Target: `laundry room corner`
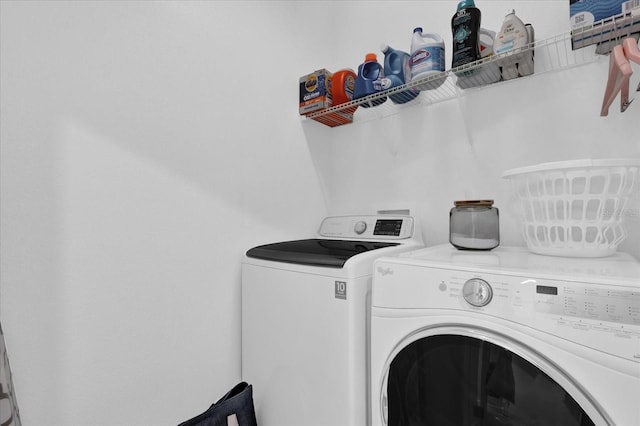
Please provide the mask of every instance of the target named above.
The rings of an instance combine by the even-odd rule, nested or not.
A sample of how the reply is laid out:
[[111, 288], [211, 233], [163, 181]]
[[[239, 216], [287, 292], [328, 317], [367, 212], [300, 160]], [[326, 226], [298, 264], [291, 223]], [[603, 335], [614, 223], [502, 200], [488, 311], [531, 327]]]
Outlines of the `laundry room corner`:
[[201, 411], [240, 380], [240, 261], [246, 249], [263, 241], [311, 233], [327, 212], [294, 109], [298, 59], [278, 53], [297, 51], [304, 26], [291, 2], [146, 2], [1, 1], [0, 5], [1, 149], [1, 221], [0, 314], [22, 423], [37, 426], [74, 425], [174, 425]]
[[[564, 331], [541, 346], [551, 359], [564, 350], [557, 342], [578, 334], [562, 364], [571, 367], [583, 344], [581, 320], [613, 321], [612, 327], [595, 327], [605, 338], [574, 367], [587, 369], [609, 342], [625, 342], [604, 358], [628, 357], [622, 369], [637, 367], [639, 358], [624, 327], [638, 327], [637, 290], [631, 290], [640, 254], [640, 194], [633, 192], [619, 213], [627, 229], [616, 256], [594, 263], [607, 270], [620, 257], [629, 265], [622, 292], [576, 299], [569, 292], [593, 288], [589, 261], [576, 261], [582, 282], [560, 287], [554, 279], [572, 281], [572, 263], [527, 252], [512, 185], [504, 172], [543, 163], [589, 159], [640, 159], [638, 137], [639, 91], [624, 113], [617, 99], [607, 118], [600, 115], [611, 58], [604, 54], [581, 63], [555, 66], [555, 60], [593, 52], [596, 46], [571, 50], [569, 0], [476, 0], [484, 27], [498, 31], [511, 9], [535, 28], [535, 73], [462, 90], [452, 68], [452, 20], [458, 1], [296, 0], [134, 0], [130, 1], [0, 0], [0, 322], [17, 405], [24, 426], [173, 426], [199, 414], [238, 384], [253, 381], [258, 418], [277, 426], [288, 406], [292, 424], [326, 426], [338, 415], [350, 419], [331, 426], [369, 426], [376, 401], [370, 401], [373, 290], [376, 277], [391, 290], [380, 301], [378, 327], [405, 322], [409, 334], [423, 326], [422, 319], [396, 321], [413, 302], [425, 302], [423, 259], [409, 252], [432, 249], [466, 261], [478, 253], [457, 250], [449, 244], [451, 210], [457, 200], [491, 200], [499, 211], [500, 246], [480, 261], [518, 254], [521, 276], [543, 280], [539, 287], [529, 281], [526, 300], [500, 280], [499, 286], [525, 317], [533, 300], [562, 311], [565, 299], [589, 308], [566, 323], [538, 311], [540, 340], [560, 326]], [[411, 102], [358, 106], [352, 122], [332, 128], [299, 113], [300, 77], [321, 69], [356, 71], [374, 53], [382, 64], [385, 45], [408, 52], [417, 27], [442, 36], [450, 94], [423, 87]], [[430, 293], [448, 308], [460, 302], [474, 316], [484, 308], [466, 303], [488, 296], [487, 282], [475, 275], [463, 283], [444, 275]], [[418, 287], [401, 294], [392, 289], [411, 265], [395, 260], [376, 271], [377, 256], [404, 256], [421, 268], [407, 283]], [[545, 42], [559, 36], [565, 51], [550, 53]], [[377, 336], [384, 352], [401, 336]], [[589, 402], [588, 415], [600, 408], [582, 393], [576, 403]], [[616, 384], [638, 383], [637, 369]], [[503, 274], [503, 268], [487, 272], [480, 263], [472, 274]], [[603, 276], [594, 288], [601, 290], [616, 277]], [[607, 410], [617, 411], [626, 400], [608, 401]], [[375, 357], [380, 375], [386, 361], [381, 350]], [[513, 330], [505, 317], [498, 322], [506, 335]], [[453, 263], [452, 268], [470, 273], [468, 266]], [[620, 419], [635, 416], [624, 406]], [[466, 284], [468, 299], [453, 299], [460, 295]], [[623, 317], [607, 312], [609, 302]], [[501, 342], [497, 331], [490, 336], [494, 344]], [[606, 379], [608, 366], [596, 370]]]

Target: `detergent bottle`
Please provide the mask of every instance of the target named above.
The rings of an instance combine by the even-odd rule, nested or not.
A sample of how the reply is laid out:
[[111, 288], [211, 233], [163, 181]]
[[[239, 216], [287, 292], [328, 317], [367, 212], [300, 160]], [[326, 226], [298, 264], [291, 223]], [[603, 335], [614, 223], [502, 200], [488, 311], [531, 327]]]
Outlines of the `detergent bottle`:
[[[384, 62], [384, 72], [385, 78], [389, 80], [390, 84], [390, 88], [398, 87], [407, 83], [410, 77], [410, 72], [409, 63], [410, 57], [408, 53], [394, 49], [384, 43], [380, 48], [385, 55]], [[395, 104], [403, 104], [413, 99], [419, 95], [419, 91], [412, 89], [407, 90], [389, 95], [389, 97]]]
[[[418, 91], [434, 89], [438, 88], [446, 80], [445, 69], [445, 54], [444, 41], [438, 34], [424, 33], [422, 27], [418, 27], [414, 29], [411, 47], [411, 55], [409, 63], [411, 74], [411, 81], [426, 79], [425, 83], [415, 87]], [[430, 79], [428, 77], [440, 75], [443, 77], [439, 78], [434, 77]]]
[[535, 33], [532, 24], [524, 24], [527, 31], [528, 41], [527, 47], [528, 51], [524, 53], [524, 57], [522, 61], [518, 63], [518, 71], [520, 76], [530, 75], [534, 73], [534, 50], [533, 45], [535, 38]]
[[[357, 77], [356, 73], [351, 69], [342, 69], [333, 73], [331, 85], [332, 99], [333, 106], [337, 106], [351, 101], [353, 98], [355, 86], [355, 82]], [[357, 108], [357, 104], [356, 106], [345, 108], [344, 111], [353, 113]]]
[[481, 21], [481, 14], [480, 9], [476, 8], [473, 0], [461, 0], [457, 7], [457, 12], [453, 15], [451, 23], [453, 39], [452, 62], [452, 69], [476, 61], [481, 58], [478, 46], [479, 36]]
[[502, 79], [507, 80], [519, 77], [518, 65], [521, 63], [525, 64], [527, 60], [526, 56], [532, 53], [524, 51], [529, 42], [529, 34], [533, 34], [532, 28], [528, 32], [524, 23], [515, 15], [515, 11], [511, 10], [506, 16], [503, 22], [501, 29], [497, 34], [494, 43], [494, 50], [497, 55], [511, 53], [498, 60], [502, 70]]
[[[459, 87], [465, 89], [497, 82], [501, 79], [501, 75], [500, 68], [496, 61], [483, 62], [470, 71], [465, 71], [456, 73], [457, 78], [456, 83]], [[494, 56], [494, 52], [493, 45], [496, 34], [495, 32], [487, 29], [481, 28], [479, 32], [479, 36], [478, 40], [480, 55], [482, 60], [487, 59]]]
[[[384, 77], [383, 66], [377, 62], [377, 55], [374, 53], [368, 53], [365, 57], [365, 62], [358, 67], [358, 73], [355, 82], [353, 100], [375, 94], [389, 87], [387, 81], [383, 81]], [[372, 107], [382, 104], [388, 99], [384, 96], [360, 105], [364, 108]]]

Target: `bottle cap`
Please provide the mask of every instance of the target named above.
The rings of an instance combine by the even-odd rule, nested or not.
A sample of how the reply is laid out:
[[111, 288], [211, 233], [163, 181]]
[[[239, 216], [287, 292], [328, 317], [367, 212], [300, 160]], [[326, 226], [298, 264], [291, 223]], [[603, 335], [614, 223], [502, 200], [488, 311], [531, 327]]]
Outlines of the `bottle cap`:
[[416, 33], [414, 32], [418, 32], [422, 33], [423, 32], [423, 28], [421, 27], [416, 27], [413, 32]]
[[465, 8], [471, 7], [475, 7], [475, 4], [473, 0], [461, 0], [458, 5], [457, 9], [458, 11]]
[[367, 53], [365, 57], [365, 61], [377, 61], [377, 55], [374, 53]]
[[380, 50], [384, 53], [385, 53], [391, 48], [388, 45], [383, 43], [383, 44], [380, 45]]

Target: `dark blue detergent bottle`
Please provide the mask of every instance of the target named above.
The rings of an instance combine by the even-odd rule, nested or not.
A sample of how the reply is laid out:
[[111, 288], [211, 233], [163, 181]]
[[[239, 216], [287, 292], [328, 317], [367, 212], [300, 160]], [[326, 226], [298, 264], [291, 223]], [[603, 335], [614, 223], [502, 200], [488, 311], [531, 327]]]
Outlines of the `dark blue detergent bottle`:
[[478, 41], [479, 37], [481, 21], [481, 11], [475, 7], [474, 0], [461, 0], [458, 5], [456, 14], [454, 14], [451, 20], [452, 33], [453, 37], [453, 49], [452, 68], [454, 68], [477, 61], [481, 58]]
[[[407, 83], [410, 78], [410, 73], [409, 64], [410, 56], [408, 53], [394, 49], [387, 45], [383, 44], [380, 50], [385, 54], [384, 65], [384, 75], [390, 82], [390, 88], [398, 87]], [[403, 104], [415, 98], [420, 92], [414, 89], [407, 89], [407, 90], [389, 95], [389, 97], [395, 104]]]
[[[359, 66], [354, 90], [353, 99], [355, 100], [367, 96], [375, 94], [389, 87], [383, 86], [384, 74], [382, 65], [378, 63], [376, 54], [372, 53], [368, 53], [365, 58], [365, 62]], [[385, 102], [387, 98], [386, 96], [361, 104], [361, 107], [366, 108], [376, 106]]]

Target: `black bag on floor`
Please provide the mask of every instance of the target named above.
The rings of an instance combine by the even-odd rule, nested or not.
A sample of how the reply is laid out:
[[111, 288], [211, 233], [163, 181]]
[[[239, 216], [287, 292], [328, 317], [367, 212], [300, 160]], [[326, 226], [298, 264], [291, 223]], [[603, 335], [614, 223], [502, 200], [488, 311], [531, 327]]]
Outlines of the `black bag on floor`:
[[193, 418], [182, 423], [177, 426], [257, 426], [252, 395], [252, 386], [245, 382], [241, 382], [234, 387], [224, 396], [203, 413]]

